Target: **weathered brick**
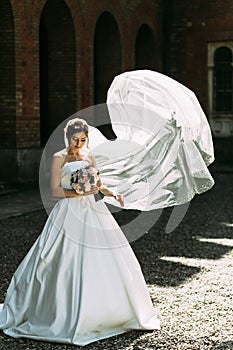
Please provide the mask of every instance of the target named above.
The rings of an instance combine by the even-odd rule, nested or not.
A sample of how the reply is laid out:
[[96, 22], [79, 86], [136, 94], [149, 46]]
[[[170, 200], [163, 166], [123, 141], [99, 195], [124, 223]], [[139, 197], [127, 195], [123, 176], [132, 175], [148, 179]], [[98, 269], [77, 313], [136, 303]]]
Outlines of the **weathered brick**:
[[[36, 0], [32, 1], [24, 0], [1, 0], [0, 39], [0, 71], [1, 75], [0, 94], [0, 113], [1, 117], [0, 140], [0, 158], [4, 161], [7, 156], [6, 149], [20, 150], [40, 149], [56, 126], [76, 111], [89, 106], [95, 102], [102, 102], [113, 77], [122, 71], [135, 69], [135, 57], [137, 32], [145, 24], [150, 33], [153, 53], [148, 59], [148, 65], [155, 70], [162, 70], [162, 42], [161, 1], [95, 0]], [[108, 21], [103, 21], [102, 26], [96, 28], [99, 32], [95, 47], [94, 45], [96, 26], [101, 15], [105, 18], [107, 13], [108, 18], [112, 18], [112, 27], [115, 32], [115, 39], [111, 42], [111, 32], [108, 33]], [[16, 157], [16, 172], [21, 173], [20, 169], [24, 167], [24, 158]], [[108, 61], [104, 57], [108, 51], [109, 57]], [[106, 48], [107, 40], [111, 48]], [[143, 65], [147, 62], [146, 56]], [[19, 176], [21, 182], [23, 177]]]
[[[204, 0], [187, 1], [179, 0], [68, 0], [2, 0], [0, 16], [0, 74], [1, 78], [0, 91], [0, 157], [3, 161], [7, 154], [6, 150], [11, 149], [16, 152], [21, 149], [26, 150], [41, 149], [52, 131], [65, 119], [77, 111], [98, 102], [104, 102], [107, 89], [113, 77], [121, 72], [138, 68], [149, 68], [163, 72], [176, 79], [190, 88], [196, 93], [204, 110], [208, 115], [207, 52], [207, 42], [232, 40], [233, 6], [232, 1]], [[221, 145], [216, 142], [219, 160], [224, 148], [231, 149], [231, 138]], [[16, 167], [19, 174], [25, 158], [15, 157], [20, 160]]]

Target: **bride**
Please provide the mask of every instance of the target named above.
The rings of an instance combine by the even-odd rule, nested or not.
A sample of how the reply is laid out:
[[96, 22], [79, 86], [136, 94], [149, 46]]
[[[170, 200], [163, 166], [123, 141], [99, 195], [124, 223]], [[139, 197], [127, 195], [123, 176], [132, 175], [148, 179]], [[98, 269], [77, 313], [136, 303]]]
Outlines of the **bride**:
[[78, 170], [88, 166], [97, 168], [96, 160], [88, 147], [88, 124], [83, 119], [75, 118], [67, 123], [65, 130], [65, 136], [68, 142], [68, 148], [54, 154], [51, 169], [51, 188], [53, 196], [61, 197], [51, 212], [41, 234], [17, 269], [9, 286], [5, 300], [0, 309], [0, 328], [8, 335], [14, 337], [23, 337], [48, 341], [74, 344], [82, 346], [98, 340], [116, 335], [134, 329], [160, 329], [160, 324], [150, 298], [148, 290], [139, 264], [128, 242], [120, 228], [102, 200], [96, 200], [95, 195], [100, 191], [106, 196], [113, 197], [124, 207], [123, 195], [112, 191], [102, 183], [101, 178], [86, 192], [81, 193], [79, 189], [71, 184], [71, 176]]
[[[21, 337], [73, 344], [81, 346], [134, 329], [160, 329], [160, 324], [151, 300], [140, 266], [125, 236], [105, 204], [113, 200], [116, 205], [146, 211], [187, 203], [196, 195], [207, 191], [214, 185], [214, 181], [207, 167], [215, 160], [210, 127], [203, 111], [194, 93], [174, 80], [159, 73], [146, 70], [124, 72], [115, 78], [108, 92], [107, 102], [113, 128], [117, 138], [114, 142], [102, 143], [103, 137], [94, 130], [95, 137], [91, 138], [92, 130], [83, 119], [76, 118], [69, 121], [65, 129], [65, 149], [54, 154], [51, 169], [51, 188], [53, 196], [60, 198], [49, 215], [41, 234], [15, 272], [7, 292], [4, 304], [0, 305], [0, 327], [4, 333], [13, 337]], [[101, 171], [101, 179], [96, 170], [96, 181], [84, 192], [81, 186], [86, 185], [86, 178], [75, 181], [85, 169], [97, 169], [97, 161]], [[104, 195], [104, 200], [96, 200], [98, 191]], [[88, 149], [89, 135], [92, 151]], [[116, 187], [124, 196], [114, 191]], [[91, 154], [95, 148], [95, 157]]]

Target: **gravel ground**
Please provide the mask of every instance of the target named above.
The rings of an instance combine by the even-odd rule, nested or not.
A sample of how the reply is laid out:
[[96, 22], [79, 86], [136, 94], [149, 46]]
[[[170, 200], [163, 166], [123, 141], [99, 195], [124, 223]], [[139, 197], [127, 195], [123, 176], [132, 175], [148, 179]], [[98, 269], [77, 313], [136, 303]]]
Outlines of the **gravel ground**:
[[[159, 331], [133, 331], [84, 346], [85, 350], [166, 350], [233, 350], [233, 302], [232, 291], [233, 279], [232, 275], [233, 259], [233, 174], [214, 173], [216, 183], [215, 187], [209, 192], [196, 197], [191, 203], [185, 217], [180, 225], [170, 234], [165, 234], [165, 228], [171, 213], [172, 208], [164, 209], [158, 222], [144, 235], [139, 239], [131, 244], [141, 265], [154, 305], [157, 309], [163, 328]], [[47, 217], [44, 210], [29, 214], [0, 221], [1, 235], [0, 257], [1, 265], [0, 288], [0, 300], [2, 303], [8, 284], [17, 266], [39, 234]], [[0, 350], [6, 349], [13, 350], [59, 350], [83, 348], [83, 347], [55, 344], [24, 339], [16, 340], [5, 335], [1, 331], [0, 336]], [[136, 215], [135, 212], [129, 211], [120, 215], [115, 215], [120, 224]]]

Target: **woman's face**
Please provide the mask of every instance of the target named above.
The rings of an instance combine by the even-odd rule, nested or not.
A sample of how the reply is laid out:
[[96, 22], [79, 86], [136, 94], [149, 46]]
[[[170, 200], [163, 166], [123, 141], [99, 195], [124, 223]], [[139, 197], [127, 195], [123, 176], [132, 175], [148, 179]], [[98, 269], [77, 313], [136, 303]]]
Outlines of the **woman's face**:
[[85, 133], [83, 132], [79, 132], [74, 134], [73, 134], [70, 140], [70, 148], [76, 153], [78, 153], [85, 144], [87, 139], [87, 137]]

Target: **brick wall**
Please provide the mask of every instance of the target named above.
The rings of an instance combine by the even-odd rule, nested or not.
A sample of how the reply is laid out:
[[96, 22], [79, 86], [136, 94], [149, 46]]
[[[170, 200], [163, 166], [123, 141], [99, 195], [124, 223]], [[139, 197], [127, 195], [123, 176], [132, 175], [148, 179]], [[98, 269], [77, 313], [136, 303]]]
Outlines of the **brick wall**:
[[[173, 0], [165, 0], [164, 15], [165, 31], [165, 35], [164, 39], [166, 43], [164, 60], [166, 73], [192, 89], [196, 94], [208, 118], [211, 118], [209, 111], [208, 98], [208, 76], [207, 57], [208, 51], [207, 46], [209, 42], [226, 41], [233, 41], [233, 2], [230, 0], [221, 1], [215, 0], [197, 0], [193, 1]], [[233, 137], [215, 137], [215, 146], [217, 163], [232, 163], [233, 155]]]
[[12, 9], [10, 3], [6, 0], [2, 0], [1, 4], [1, 8], [2, 18], [0, 22], [0, 75], [1, 79], [0, 88], [0, 118], [1, 122], [0, 135], [0, 148], [14, 148], [16, 145], [16, 140], [15, 119], [16, 115], [15, 96], [15, 48], [14, 27], [14, 23]]
[[[197, 95], [204, 110], [208, 115], [207, 62], [207, 42], [232, 40], [233, 1], [204, 0], [187, 1], [179, 0], [72, 0], [2, 0], [0, 15], [0, 74], [1, 78], [0, 91], [0, 161], [14, 163], [13, 172], [20, 174], [20, 179], [27, 178], [28, 169], [32, 163], [35, 175], [36, 165], [33, 156], [33, 149], [37, 152], [37, 162], [44, 143], [52, 131], [61, 121], [77, 111], [104, 100], [109, 85], [113, 76], [123, 71], [146, 67], [166, 73], [192, 89]], [[229, 155], [229, 150], [233, 150], [232, 139], [215, 140], [218, 159], [232, 159], [233, 155]], [[8, 175], [0, 172], [0, 181], [4, 179], [8, 180]], [[114, 34], [114, 40], [109, 40]]]
[[212, 41], [225, 40], [232, 40], [233, 4], [231, 0], [222, 1], [214, 0], [197, 0], [193, 1], [173, 0], [165, 0], [166, 4], [166, 39], [166, 56], [165, 60], [166, 72], [176, 79], [185, 84], [196, 92], [205, 110], [207, 111], [208, 102], [207, 89], [207, 43]]
[[[14, 171], [30, 168], [33, 157], [33, 150], [42, 151], [42, 146], [53, 129], [63, 120], [76, 111], [89, 106], [95, 102], [102, 102], [113, 76], [124, 71], [147, 66], [153, 69], [166, 73], [194, 90], [198, 97], [204, 110], [208, 113], [207, 68], [207, 42], [232, 40], [233, 6], [232, 1], [204, 0], [186, 1], [178, 0], [44, 0], [2, 0], [0, 15], [0, 73], [1, 77], [0, 92], [0, 161], [14, 160]], [[231, 139], [222, 142], [216, 141], [216, 147], [219, 159], [233, 159], [225, 152], [233, 149]], [[110, 34], [107, 19], [99, 21], [108, 12], [112, 28]], [[8, 176], [0, 174], [0, 181]], [[19, 171], [21, 180], [25, 172]], [[112, 42], [109, 38], [115, 32]], [[11, 156], [6, 156], [11, 148]], [[26, 154], [28, 158], [25, 168]], [[19, 156], [22, 152], [25, 156]]]
[[[134, 69], [137, 61], [138, 68], [146, 63], [135, 58], [137, 35], [140, 28], [145, 24], [151, 34], [150, 44], [154, 54], [147, 58], [151, 68], [162, 71], [162, 50], [161, 1], [95, 0], [37, 0], [33, 1], [23, 0], [1, 0], [0, 47], [1, 51], [0, 66], [2, 81], [0, 85], [0, 110], [1, 116], [0, 160], [5, 162], [9, 158], [8, 149], [12, 148], [10, 159], [14, 159], [16, 173], [20, 174], [19, 178], [26, 181], [28, 171], [31, 163], [35, 172], [35, 161], [32, 150], [38, 150], [36, 157], [38, 163], [38, 154], [42, 151], [41, 147], [54, 128], [63, 120], [68, 117], [76, 111], [91, 105], [96, 101], [102, 101], [113, 76], [123, 71]], [[107, 41], [105, 36], [108, 29], [108, 22], [99, 27], [98, 40], [96, 49], [94, 43], [96, 25], [101, 15], [106, 12], [110, 14], [115, 32], [115, 39]], [[101, 60], [102, 49], [109, 54], [107, 61]], [[0, 173], [0, 180], [9, 180], [7, 174]], [[139, 41], [137, 51], [143, 50]], [[103, 47], [106, 43], [108, 48]]]

